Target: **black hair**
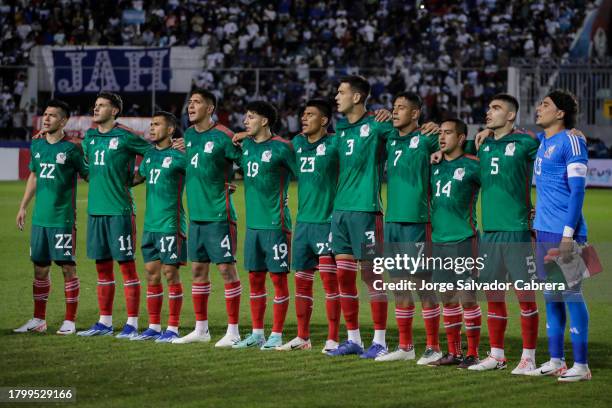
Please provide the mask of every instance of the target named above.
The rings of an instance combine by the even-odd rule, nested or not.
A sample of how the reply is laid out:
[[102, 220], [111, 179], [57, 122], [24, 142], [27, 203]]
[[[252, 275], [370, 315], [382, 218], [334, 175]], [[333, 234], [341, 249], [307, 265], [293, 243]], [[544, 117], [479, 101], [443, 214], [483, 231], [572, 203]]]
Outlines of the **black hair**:
[[464, 134], [467, 138], [468, 129], [466, 123], [462, 120], [458, 118], [448, 118], [450, 119], [446, 119], [441, 123], [448, 122], [454, 123], [457, 134], [458, 135]]
[[253, 101], [248, 103], [245, 108], [247, 112], [248, 111], [254, 112], [266, 118], [267, 118], [269, 127], [271, 130], [276, 123], [278, 116], [277, 109], [271, 103], [261, 100], [257, 101]]
[[509, 94], [505, 93], [500, 93], [493, 96], [491, 100], [500, 100], [505, 102], [511, 106], [513, 108], [514, 112], [518, 112], [519, 110], [519, 103], [517, 99], [513, 96]]
[[195, 88], [190, 92], [189, 96], [192, 97], [195, 93], [199, 95], [213, 105], [216, 110], [217, 103], [217, 99], [215, 95], [210, 91], [202, 88]]
[[120, 116], [123, 110], [123, 102], [121, 98], [118, 94], [110, 92], [105, 91], [101, 91], [96, 97], [96, 99], [99, 98], [107, 99], [110, 103], [112, 107], [118, 109], [118, 113], [115, 115], [115, 119]]
[[329, 101], [321, 98], [314, 98], [316, 99], [311, 99], [306, 102], [305, 107], [314, 107], [318, 109], [323, 116], [327, 117], [330, 122], [332, 118], [332, 107]]
[[393, 99], [394, 104], [396, 100], [400, 98], [404, 98], [408, 101], [417, 109], [422, 109], [423, 102], [421, 97], [417, 94], [413, 92], [401, 92], [397, 94], [396, 94]]
[[66, 119], [69, 119], [70, 115], [70, 109], [69, 105], [65, 102], [57, 99], [52, 99], [47, 103], [46, 108], [51, 107], [59, 109], [62, 111], [63, 115]]
[[575, 127], [578, 113], [578, 103], [576, 97], [570, 91], [561, 89], [557, 89], [549, 93], [547, 96], [551, 99], [558, 109], [564, 112], [563, 122], [566, 129], [570, 129]]
[[166, 122], [170, 128], [171, 127], [175, 130], [175, 134], [178, 130], [178, 121], [175, 115], [169, 112], [160, 110], [155, 112], [152, 117], [163, 117], [166, 121]]
[[353, 92], [361, 94], [362, 98], [360, 99], [359, 103], [365, 103], [370, 94], [371, 88], [369, 83], [364, 77], [356, 75], [351, 75], [340, 78], [340, 84], [345, 83], [349, 84]]

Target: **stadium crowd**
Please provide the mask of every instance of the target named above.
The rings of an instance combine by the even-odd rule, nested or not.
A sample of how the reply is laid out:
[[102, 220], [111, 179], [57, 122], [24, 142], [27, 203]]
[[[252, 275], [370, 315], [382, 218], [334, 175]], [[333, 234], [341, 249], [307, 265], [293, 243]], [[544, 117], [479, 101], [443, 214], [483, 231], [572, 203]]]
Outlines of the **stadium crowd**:
[[[183, 45], [207, 49], [202, 72], [194, 80], [194, 85], [211, 89], [222, 102], [219, 112], [220, 120], [234, 128], [241, 128], [242, 107], [255, 93], [254, 71], [219, 71], [225, 68], [276, 68], [260, 73], [259, 97], [273, 102], [280, 108], [283, 130], [293, 134], [299, 129], [298, 106], [307, 98], [314, 96], [331, 97], [338, 75], [358, 72], [367, 77], [372, 85], [371, 107], [389, 106], [392, 94], [405, 90], [418, 92], [424, 100], [426, 117], [437, 120], [455, 113], [468, 123], [483, 123], [486, 108], [484, 101], [506, 88], [506, 69], [512, 58], [535, 57], [542, 59], [562, 58], [567, 55], [574, 36], [594, 2], [586, 0], [532, 1], [465, 0], [456, 2], [433, 0], [423, 2], [392, 0], [353, 2], [342, 0], [307, 2], [303, 0], [260, 1], [242, 0], [232, 4], [218, 0], [123, 1], [59, 0], [2, 0], [0, 4], [0, 22], [3, 28], [0, 40], [0, 128], [25, 128], [18, 134], [25, 134], [31, 115], [37, 111], [34, 101], [19, 105], [27, 81], [27, 69], [5, 69], [1, 66], [28, 66], [30, 50], [36, 45], [87, 45], [164, 46]], [[146, 23], [138, 27], [122, 22], [123, 10], [144, 10]], [[460, 112], [456, 112], [458, 99], [462, 99]]]

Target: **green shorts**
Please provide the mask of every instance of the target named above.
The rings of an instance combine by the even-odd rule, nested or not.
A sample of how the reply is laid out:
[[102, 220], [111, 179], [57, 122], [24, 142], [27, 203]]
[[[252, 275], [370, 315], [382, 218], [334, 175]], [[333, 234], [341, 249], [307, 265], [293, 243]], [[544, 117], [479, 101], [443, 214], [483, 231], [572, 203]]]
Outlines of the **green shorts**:
[[312, 269], [317, 267], [319, 263], [319, 256], [327, 255], [331, 255], [331, 247], [330, 224], [322, 224], [298, 222], [295, 227], [292, 248], [292, 257], [291, 261], [292, 269], [299, 271]]
[[436, 283], [455, 283], [459, 280], [466, 280], [473, 278], [477, 275], [477, 266], [476, 259], [478, 256], [478, 237], [474, 236], [458, 242], [432, 243], [432, 267], [433, 271], [432, 280]]
[[87, 246], [87, 255], [90, 259], [99, 260], [112, 259], [120, 262], [134, 260], [135, 258], [136, 236], [136, 230], [135, 217], [132, 215], [88, 215]]
[[[410, 258], [419, 258], [431, 255], [431, 223], [425, 223], [385, 222], [384, 231], [384, 250], [383, 252], [385, 257], [395, 257], [399, 255], [403, 258], [405, 254]], [[408, 277], [413, 274], [426, 274], [430, 272], [425, 268], [417, 267], [416, 269], [409, 267], [408, 269], [396, 270], [388, 270], [391, 277], [394, 278]], [[410, 262], [409, 265], [414, 265]]]
[[187, 248], [185, 248], [185, 238], [180, 234], [173, 234], [158, 232], [149, 232], [145, 231], [143, 234], [141, 249], [145, 263], [156, 261], [161, 261], [162, 264], [169, 265], [184, 265], [186, 261]]
[[372, 259], [378, 254], [380, 254], [383, 242], [383, 218], [381, 213], [375, 212], [349, 211], [333, 210], [331, 226], [332, 240], [332, 250], [334, 254], [339, 254], [352, 255], [357, 260]]
[[49, 265], [52, 261], [73, 263], [75, 261], [76, 241], [76, 229], [69, 227], [45, 227], [32, 225], [31, 233], [30, 252], [30, 257], [33, 263], [41, 265]]
[[266, 271], [279, 273], [282, 272], [289, 272], [289, 264], [291, 256], [291, 232], [280, 230], [260, 230], [247, 228], [244, 247], [244, 266], [247, 271]]
[[478, 280], [481, 282], [491, 283], [496, 281], [501, 282], [513, 282], [520, 280], [527, 282], [535, 279], [536, 267], [534, 249], [534, 245], [530, 231], [501, 231], [497, 232], [482, 232], [479, 248], [479, 256], [483, 258], [484, 268], [480, 270]]
[[187, 244], [188, 248], [189, 259], [193, 262], [209, 263], [210, 262], [217, 264], [228, 263], [234, 263], [237, 244], [237, 231], [236, 224], [232, 222], [222, 221], [201, 222], [199, 221], [190, 221]]

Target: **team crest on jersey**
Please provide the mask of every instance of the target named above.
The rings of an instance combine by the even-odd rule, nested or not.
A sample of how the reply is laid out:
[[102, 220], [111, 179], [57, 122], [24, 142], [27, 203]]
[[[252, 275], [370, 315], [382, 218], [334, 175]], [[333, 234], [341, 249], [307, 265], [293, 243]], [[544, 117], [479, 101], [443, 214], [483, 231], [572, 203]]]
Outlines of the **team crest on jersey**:
[[418, 147], [420, 138], [417, 136], [413, 136], [410, 141], [410, 143], [409, 148], [414, 149]]
[[484, 147], [483, 151], [488, 152], [490, 150], [489, 146], [485, 146], [487, 147]]
[[206, 153], [212, 153], [214, 147], [214, 143], [213, 141], [209, 141], [205, 144], [204, 151]]
[[162, 167], [165, 168], [169, 168], [172, 162], [172, 157], [165, 157], [162, 163]]
[[550, 159], [556, 147], [556, 145], [552, 145], [547, 148], [544, 154], [544, 157]]
[[119, 143], [119, 139], [115, 137], [116, 138], [112, 138], [109, 143], [109, 149], [117, 150]]
[[270, 161], [272, 157], [272, 152], [271, 150], [267, 150], [262, 153], [261, 160], [263, 162], [270, 162]]
[[36, 153], [35, 157], [36, 159], [40, 158], [40, 153]]
[[453, 179], [457, 180], [462, 181], [465, 175], [465, 169], [463, 168], [457, 168], [454, 173], [453, 178]]
[[516, 147], [514, 142], [513, 142], [506, 145], [505, 152], [505, 156], [514, 156], [515, 150]]
[[56, 156], [56, 163], [59, 164], [65, 164], [66, 156], [67, 155], [63, 152], [59, 152]]
[[317, 146], [316, 153], [317, 156], [325, 156], [326, 152], [326, 146], [323, 144], [321, 144]]
[[365, 124], [360, 127], [360, 137], [368, 137], [370, 132], [370, 128], [368, 124]]

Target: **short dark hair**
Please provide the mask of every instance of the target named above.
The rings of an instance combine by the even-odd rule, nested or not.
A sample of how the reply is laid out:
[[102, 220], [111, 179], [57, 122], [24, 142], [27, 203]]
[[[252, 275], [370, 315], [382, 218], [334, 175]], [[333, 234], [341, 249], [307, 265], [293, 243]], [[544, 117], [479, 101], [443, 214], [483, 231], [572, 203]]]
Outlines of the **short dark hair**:
[[363, 95], [363, 97], [360, 101], [360, 103], [365, 103], [370, 94], [371, 87], [368, 81], [364, 77], [356, 75], [348, 75], [350, 76], [345, 76], [340, 79], [340, 84], [345, 83], [349, 84], [353, 92], [359, 93]]
[[396, 94], [393, 99], [394, 104], [396, 100], [400, 98], [404, 98], [408, 101], [417, 109], [422, 109], [423, 103], [422, 98], [417, 94], [413, 92], [401, 92], [397, 94]]
[[304, 107], [314, 107], [319, 110], [322, 115], [326, 117], [331, 121], [332, 117], [332, 107], [329, 101], [321, 98], [315, 98], [307, 101]]
[[450, 119], [446, 119], [441, 123], [449, 122], [454, 123], [455, 127], [455, 131], [456, 130], [458, 135], [463, 134], [467, 136], [468, 130], [466, 123], [462, 120], [458, 118], [448, 118]]
[[248, 111], [254, 112], [268, 119], [268, 125], [271, 129], [275, 125], [278, 117], [277, 109], [271, 103], [261, 100], [257, 101], [253, 101], [248, 103], [245, 108], [247, 112]]
[[121, 114], [123, 110], [123, 102], [121, 98], [118, 94], [110, 92], [105, 91], [101, 91], [96, 97], [96, 99], [101, 98], [106, 99], [110, 102], [111, 106], [119, 110], [118, 111], [118, 112], [115, 116], [115, 118], [119, 117]]
[[563, 111], [565, 113], [563, 120], [565, 128], [570, 129], [575, 127], [578, 113], [578, 102], [574, 94], [567, 90], [561, 89], [556, 89], [551, 92], [547, 95], [554, 103], [558, 109]]
[[210, 91], [206, 89], [200, 88], [195, 88], [190, 92], [189, 96], [192, 97], [195, 93], [199, 95], [213, 105], [216, 110], [217, 104], [217, 99], [215, 95]]
[[511, 106], [514, 110], [516, 112], [520, 111], [519, 110], [519, 103], [517, 99], [513, 96], [509, 94], [505, 93], [500, 93], [493, 96], [494, 97], [490, 100], [500, 100], [505, 102]]
[[160, 110], [155, 112], [152, 117], [163, 117], [166, 121], [168, 125], [176, 130], [177, 130], [178, 126], [178, 121], [175, 115], [169, 112]]
[[46, 108], [51, 107], [56, 108], [62, 111], [63, 115], [66, 119], [70, 119], [70, 109], [69, 105], [65, 102], [57, 99], [52, 99], [47, 103]]

